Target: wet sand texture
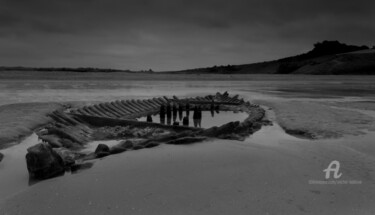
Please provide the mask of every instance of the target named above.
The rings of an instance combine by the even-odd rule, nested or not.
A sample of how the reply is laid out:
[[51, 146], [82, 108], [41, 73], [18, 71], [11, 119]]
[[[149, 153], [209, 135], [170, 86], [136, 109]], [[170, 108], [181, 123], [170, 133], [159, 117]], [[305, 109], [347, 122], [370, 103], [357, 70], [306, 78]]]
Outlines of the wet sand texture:
[[0, 106], [0, 149], [4, 148], [31, 134], [34, 129], [47, 123], [51, 119], [46, 116], [46, 114], [62, 107], [59, 103], [20, 103], [18, 104], [12, 104]]

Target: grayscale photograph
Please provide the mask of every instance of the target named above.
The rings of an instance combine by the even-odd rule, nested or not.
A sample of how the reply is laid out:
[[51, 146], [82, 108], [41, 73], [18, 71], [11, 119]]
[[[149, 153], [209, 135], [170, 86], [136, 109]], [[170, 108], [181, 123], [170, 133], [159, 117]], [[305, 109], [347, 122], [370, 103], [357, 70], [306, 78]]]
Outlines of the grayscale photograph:
[[0, 215], [254, 215], [375, 215], [375, 1], [370, 0], [85, 0], [0, 0]]

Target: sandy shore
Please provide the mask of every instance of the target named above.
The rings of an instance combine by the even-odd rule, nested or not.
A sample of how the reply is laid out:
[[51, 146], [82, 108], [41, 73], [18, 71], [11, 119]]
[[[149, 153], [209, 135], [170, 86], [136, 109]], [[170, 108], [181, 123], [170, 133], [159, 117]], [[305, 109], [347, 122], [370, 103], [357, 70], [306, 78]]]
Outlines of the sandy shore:
[[[355, 102], [327, 102], [305, 101], [272, 101], [258, 100], [254, 102], [269, 106], [276, 112], [277, 120], [283, 129], [290, 134], [313, 139], [336, 138], [342, 137], [346, 135], [358, 135], [365, 134], [367, 130], [371, 131], [375, 131], [375, 112], [371, 113], [367, 113], [357, 110], [358, 106], [364, 109], [372, 110], [373, 104], [371, 103], [367, 104], [363, 103], [359, 106], [359, 104]], [[353, 109], [345, 109], [342, 107], [353, 107]]]
[[[263, 83], [252, 82], [251, 88], [244, 88], [249, 84], [240, 82], [233, 91], [250, 100], [271, 108], [267, 113], [268, 117], [277, 123], [272, 126], [265, 127], [244, 142], [217, 140], [186, 146], [174, 146], [164, 145], [155, 148], [123, 153], [94, 161], [94, 167], [75, 174], [68, 173], [61, 177], [48, 180], [30, 186], [0, 202], [0, 214], [240, 214], [375, 214], [375, 207], [373, 203], [375, 199], [375, 149], [373, 142], [375, 135], [374, 118], [375, 104], [373, 98], [341, 98], [336, 95], [324, 97], [318, 94], [298, 99], [295, 94], [286, 94], [284, 98], [268, 90], [269, 86]], [[0, 119], [8, 119], [9, 123], [0, 134], [9, 135], [16, 128], [30, 132], [35, 122], [43, 122], [44, 114], [56, 106], [51, 103], [44, 103], [36, 108], [31, 104], [23, 109], [21, 105], [6, 105], [6, 113], [0, 113]], [[87, 91], [92, 94], [76, 94], [74, 98], [108, 100], [120, 98], [124, 95], [132, 95], [153, 96], [165, 93], [179, 84], [171, 86], [161, 85], [164, 90], [153, 92], [161, 86], [133, 91], [127, 90], [123, 92], [103, 90]], [[324, 170], [332, 160], [340, 160], [342, 176], [340, 180], [362, 182], [359, 184], [324, 185], [310, 184], [310, 180], [324, 180]], [[181, 94], [188, 92], [193, 94], [201, 91], [202, 85], [193, 83], [188, 88], [175, 92]], [[65, 94], [56, 93], [64, 102], [70, 98], [71, 90]], [[214, 83], [205, 91], [227, 86], [223, 84]], [[327, 85], [339, 88], [340, 84], [336, 85], [327, 77]], [[320, 86], [320, 82], [317, 78], [311, 86]], [[283, 81], [276, 89], [283, 89], [286, 85]], [[0, 170], [9, 160], [4, 160], [0, 165]], [[11, 124], [13, 118], [18, 116], [17, 123]], [[292, 85], [305, 88], [305, 83]], [[71, 92], [80, 92], [80, 87]], [[305, 138], [296, 138], [300, 134]], [[283, 129], [293, 134], [286, 134]], [[22, 129], [26, 124], [28, 129]]]
[[[3, 202], [0, 207], [1, 214], [171, 214], [288, 214], [374, 214], [375, 186], [375, 151], [371, 145], [375, 133], [343, 138], [315, 140], [299, 139], [284, 133], [277, 125], [266, 127], [245, 142], [216, 140], [188, 146], [171, 146], [165, 145], [155, 148], [124, 153], [95, 161], [94, 167], [76, 174], [55, 178], [39, 183]], [[310, 180], [325, 180], [323, 171], [333, 159], [341, 161], [343, 177], [339, 180], [358, 181], [362, 183], [353, 185], [319, 185], [309, 184]], [[309, 125], [310, 121], [301, 122], [306, 116], [300, 116], [301, 125]], [[273, 112], [269, 111], [268, 116], [274, 120]], [[354, 143], [362, 143], [359, 148]], [[277, 120], [282, 116], [276, 115]]]
[[[1, 214], [170, 214], [304, 214], [375, 214], [374, 172], [374, 157], [365, 156], [333, 142], [303, 142], [287, 138], [274, 142], [272, 146], [254, 142], [214, 141], [188, 146], [167, 146], [121, 154], [96, 161], [93, 168], [74, 175], [69, 175], [45, 181], [35, 185], [5, 202], [0, 209]], [[343, 180], [361, 180], [361, 185], [311, 185], [308, 180], [324, 180], [324, 175], [322, 171], [333, 158], [342, 161]]]

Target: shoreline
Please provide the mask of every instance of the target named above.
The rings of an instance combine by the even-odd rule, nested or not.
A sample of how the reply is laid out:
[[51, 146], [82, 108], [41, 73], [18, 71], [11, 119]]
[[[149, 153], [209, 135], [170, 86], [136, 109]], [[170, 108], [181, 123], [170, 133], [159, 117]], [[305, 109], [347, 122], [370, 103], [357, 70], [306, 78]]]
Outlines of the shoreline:
[[2, 123], [0, 125], [0, 150], [8, 148], [20, 143], [23, 140], [32, 134], [36, 130], [41, 127], [50, 122], [51, 120], [47, 115], [55, 110], [59, 110], [63, 109], [65, 105], [73, 105], [78, 104], [84, 102], [73, 102], [40, 102], [18, 103], [8, 104], [0, 106], [0, 119]]

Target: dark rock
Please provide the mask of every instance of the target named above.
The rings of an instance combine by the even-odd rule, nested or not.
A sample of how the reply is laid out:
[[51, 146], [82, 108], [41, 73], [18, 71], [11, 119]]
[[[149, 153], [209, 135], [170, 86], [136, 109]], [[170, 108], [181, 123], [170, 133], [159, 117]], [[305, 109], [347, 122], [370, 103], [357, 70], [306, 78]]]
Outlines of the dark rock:
[[57, 153], [47, 144], [41, 143], [27, 149], [28, 153], [26, 155], [27, 168], [31, 177], [39, 179], [44, 179], [54, 177], [63, 174], [65, 171], [64, 161], [63, 160], [58, 153]]
[[96, 158], [102, 158], [110, 155], [112, 153], [108, 152], [101, 152], [96, 154]]
[[133, 148], [133, 150], [138, 150], [144, 148], [144, 146], [140, 145], [135, 145]]
[[129, 140], [126, 140], [121, 142], [117, 145], [115, 145], [126, 149], [130, 149], [133, 148], [134, 143], [133, 142]]
[[0, 163], [4, 157], [4, 156], [1, 152], [0, 155]]
[[54, 151], [62, 158], [64, 162], [64, 166], [71, 166], [76, 163], [75, 162], [75, 161], [85, 156], [84, 154], [76, 152], [74, 152], [68, 149], [64, 148], [54, 148], [53, 151]]
[[116, 145], [110, 148], [110, 154], [118, 154], [123, 152], [127, 150], [127, 149], [123, 147], [119, 144], [120, 145]]
[[109, 152], [110, 151], [109, 147], [105, 144], [98, 144], [98, 145], [95, 151], [95, 154], [102, 152]]
[[96, 149], [95, 151], [96, 157], [100, 158], [103, 157], [110, 155], [110, 149], [107, 145], [103, 144], [99, 144]]

